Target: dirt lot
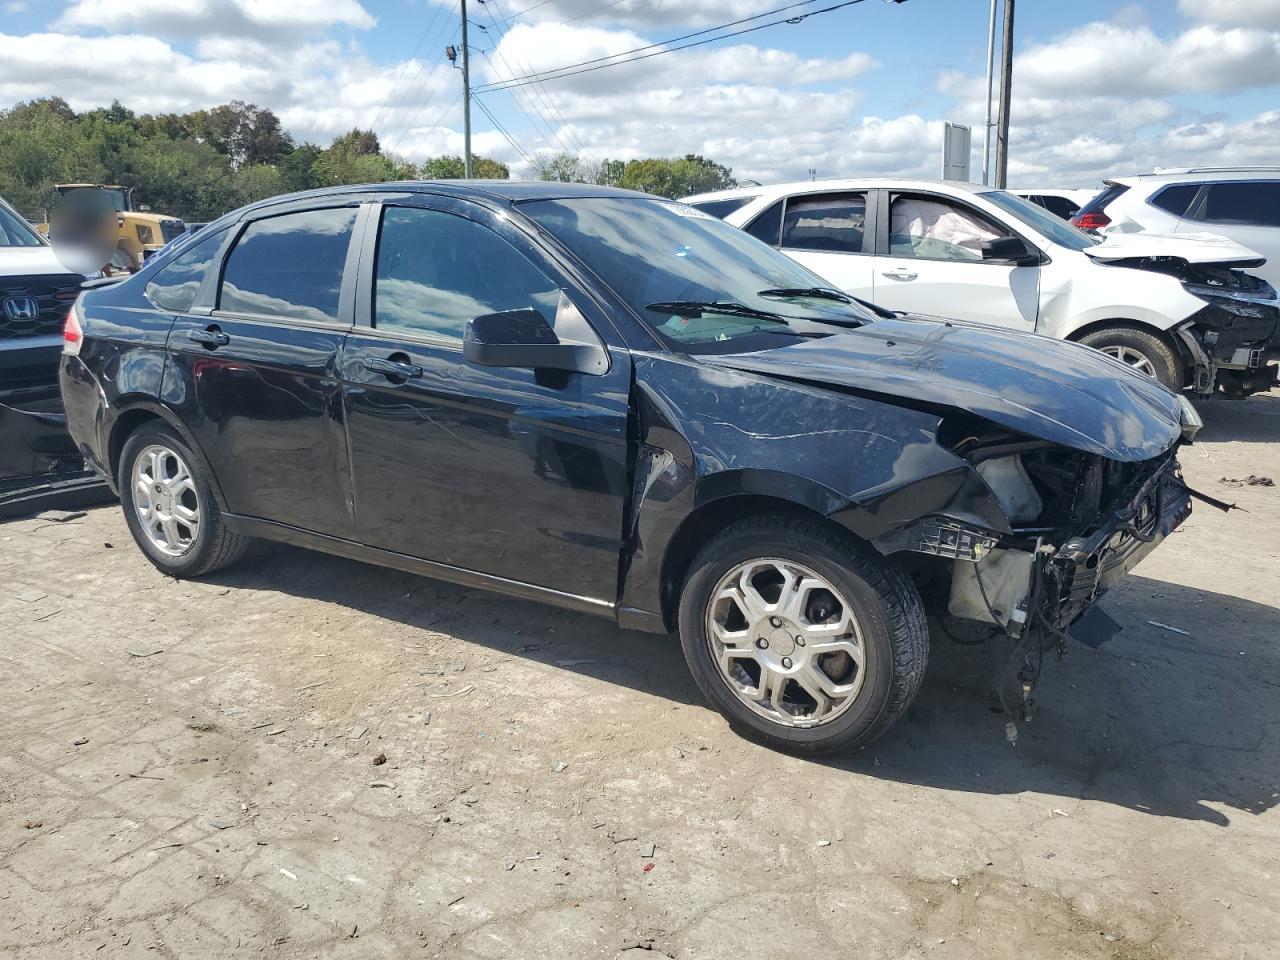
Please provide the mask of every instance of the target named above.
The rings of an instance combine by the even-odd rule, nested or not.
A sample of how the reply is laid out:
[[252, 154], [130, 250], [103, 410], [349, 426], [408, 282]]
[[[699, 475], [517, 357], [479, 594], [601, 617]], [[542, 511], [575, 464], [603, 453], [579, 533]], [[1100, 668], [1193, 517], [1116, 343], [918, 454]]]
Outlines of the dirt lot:
[[619, 632], [603, 622], [293, 549], [264, 546], [239, 567], [204, 582], [171, 582], [135, 551], [116, 506], [67, 524], [23, 519], [0, 527], [0, 958], [139, 957], [643, 957], [636, 944], [676, 957], [1043, 958], [1275, 958], [1280, 950], [1280, 487], [1228, 487], [1220, 479], [1280, 475], [1280, 396], [1205, 404], [1206, 439], [1183, 456], [1191, 483], [1248, 509], [1225, 517], [1206, 507], [1103, 603], [1125, 630], [1098, 651], [1074, 644], [1064, 664], [1049, 663], [1038, 718], [1011, 747], [991, 706], [989, 679], [1004, 651], [936, 643], [925, 687], [908, 719], [867, 752], [831, 763], [802, 762], [740, 741], [699, 699], [673, 640]]

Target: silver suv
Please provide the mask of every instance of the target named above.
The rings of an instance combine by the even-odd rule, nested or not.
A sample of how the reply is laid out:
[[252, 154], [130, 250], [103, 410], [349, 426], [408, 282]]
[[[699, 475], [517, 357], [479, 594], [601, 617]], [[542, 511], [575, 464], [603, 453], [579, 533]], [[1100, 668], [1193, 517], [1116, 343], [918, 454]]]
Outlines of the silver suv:
[[1150, 233], [1173, 234], [1210, 233], [1225, 236], [1267, 258], [1264, 265], [1249, 270], [1280, 289], [1280, 167], [1225, 167], [1180, 169], [1106, 180], [1104, 189], [1078, 212], [1072, 222], [1080, 228], [1108, 233]]

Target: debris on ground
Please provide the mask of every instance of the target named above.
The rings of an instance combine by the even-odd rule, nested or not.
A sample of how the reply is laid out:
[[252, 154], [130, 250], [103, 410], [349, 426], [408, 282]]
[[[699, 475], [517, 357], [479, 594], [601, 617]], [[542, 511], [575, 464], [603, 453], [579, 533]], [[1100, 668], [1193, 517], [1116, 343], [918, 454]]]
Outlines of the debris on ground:
[[51, 510], [37, 514], [34, 519], [39, 520], [61, 523], [65, 523], [83, 518], [87, 516], [87, 511], [75, 511]]
[[373, 765], [378, 766], [385, 764], [387, 762], [387, 758], [384, 752], [381, 752], [376, 756], [372, 760]]
[[656, 843], [650, 842], [643, 846], [640, 854], [642, 858], [651, 859], [655, 856], [656, 850]]
[[43, 827], [43, 821], [29, 820], [24, 821], [24, 828], [29, 830]]
[[34, 603], [46, 598], [48, 594], [35, 590], [26, 589], [18, 591], [14, 594], [15, 598], [26, 603]]
[[1190, 632], [1178, 627], [1169, 625], [1159, 621], [1151, 620], [1146, 620], [1148, 624], [1164, 630], [1185, 636], [1191, 636]]
[[381, 780], [374, 780], [369, 783], [371, 788], [378, 788], [395, 789], [395, 785], [389, 781]]
[[1271, 487], [1275, 486], [1275, 481], [1270, 477], [1251, 474], [1243, 478], [1233, 478], [1223, 477], [1218, 481], [1222, 484], [1234, 487], [1251, 486]]
[[89, 738], [85, 737], [77, 738], [72, 745], [79, 746], [89, 743]]
[[144, 658], [156, 655], [163, 652], [163, 648], [151, 646], [140, 646], [125, 649], [129, 656], [137, 658]]
[[347, 739], [352, 740], [358, 740], [364, 737], [368, 730], [367, 726], [353, 726], [347, 735]]
[[567, 769], [568, 764], [563, 761], [555, 761], [552, 765], [552, 772], [558, 773]]

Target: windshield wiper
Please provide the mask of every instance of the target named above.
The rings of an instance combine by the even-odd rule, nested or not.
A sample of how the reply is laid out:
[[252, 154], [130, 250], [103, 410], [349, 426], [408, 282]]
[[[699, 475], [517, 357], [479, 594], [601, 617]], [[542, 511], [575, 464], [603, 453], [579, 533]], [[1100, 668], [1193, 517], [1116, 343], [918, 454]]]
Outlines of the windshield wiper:
[[757, 309], [734, 301], [706, 301], [678, 300], [676, 301], [659, 301], [646, 304], [646, 309], [688, 317], [699, 317], [706, 313], [718, 313], [730, 316], [737, 316], [790, 326], [793, 321], [834, 326], [849, 329], [862, 326], [866, 321], [859, 319], [841, 320], [827, 317], [787, 316]]
[[646, 309], [687, 317], [699, 317], [706, 313], [718, 313], [724, 315], [756, 319], [788, 325], [790, 321], [778, 314], [761, 310], [733, 301], [712, 301], [676, 300], [651, 302], [645, 305]]
[[853, 303], [853, 298], [837, 290], [829, 288], [811, 287], [807, 288], [770, 288], [756, 292], [759, 297], [785, 297], [823, 299], [846, 303]]

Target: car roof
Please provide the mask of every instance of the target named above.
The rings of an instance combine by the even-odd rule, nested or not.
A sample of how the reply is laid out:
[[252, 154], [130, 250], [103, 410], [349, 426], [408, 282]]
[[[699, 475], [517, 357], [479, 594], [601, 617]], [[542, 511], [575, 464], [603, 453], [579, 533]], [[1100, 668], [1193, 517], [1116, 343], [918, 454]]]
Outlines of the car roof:
[[648, 194], [593, 184], [538, 181], [494, 180], [481, 179], [477, 180], [428, 180], [381, 182], [328, 187], [277, 196], [249, 205], [245, 210], [250, 210], [298, 200], [348, 196], [353, 194], [399, 192], [445, 195], [457, 197], [514, 203], [535, 200], [550, 200], [595, 197], [619, 197], [660, 199]]
[[1222, 180], [1259, 179], [1267, 180], [1280, 179], [1280, 167], [1272, 166], [1259, 166], [1251, 167], [1241, 166], [1239, 167], [1211, 167], [1163, 169], [1148, 173], [1141, 173], [1107, 178], [1106, 182], [1133, 185], [1137, 183], [1160, 183], [1201, 182]]
[[942, 189], [958, 192], [979, 193], [993, 191], [995, 187], [963, 181], [920, 178], [900, 178], [872, 177], [795, 181], [759, 187], [743, 187], [705, 193], [681, 198], [682, 202], [694, 203], [738, 197], [780, 196], [803, 192], [822, 192], [861, 189], [885, 188], [890, 189]]

